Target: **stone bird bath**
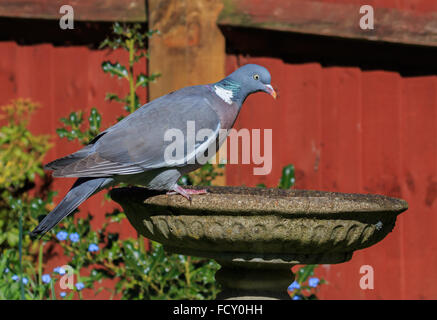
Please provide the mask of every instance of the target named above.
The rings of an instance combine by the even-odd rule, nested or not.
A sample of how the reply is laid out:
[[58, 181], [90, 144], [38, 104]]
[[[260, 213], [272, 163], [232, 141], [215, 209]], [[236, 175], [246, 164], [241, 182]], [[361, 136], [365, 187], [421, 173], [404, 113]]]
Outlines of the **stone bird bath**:
[[403, 200], [378, 195], [337, 193], [329, 192], [238, 187], [208, 187], [209, 193], [205, 195], [194, 195], [191, 203], [180, 195], [167, 195], [140, 188], [117, 188], [111, 191], [111, 198], [122, 205], [130, 222], [140, 234], [164, 245], [164, 249], [168, 252], [215, 259], [222, 267], [216, 274], [216, 280], [221, 284], [222, 292], [218, 295], [217, 299], [289, 299], [286, 289], [294, 278], [290, 268], [297, 264], [336, 264], [350, 260], [354, 251], [369, 247], [380, 241], [394, 228], [397, 215], [409, 208], [407, 203]]

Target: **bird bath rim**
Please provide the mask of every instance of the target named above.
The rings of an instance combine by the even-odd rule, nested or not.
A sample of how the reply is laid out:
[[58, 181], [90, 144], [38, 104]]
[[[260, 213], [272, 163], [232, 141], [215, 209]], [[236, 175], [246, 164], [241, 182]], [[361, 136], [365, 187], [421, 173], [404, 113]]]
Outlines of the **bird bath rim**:
[[139, 233], [150, 239], [162, 243], [167, 251], [177, 253], [212, 258], [217, 260], [243, 264], [250, 262], [254, 266], [261, 263], [274, 265], [285, 264], [341, 263], [351, 259], [353, 251], [366, 248], [382, 240], [394, 227], [397, 215], [406, 210], [409, 206], [404, 200], [371, 194], [351, 194], [321, 191], [239, 187], [208, 187], [209, 193], [204, 195], [194, 195], [191, 203], [179, 195], [168, 195], [158, 192], [136, 187], [112, 189], [111, 197], [122, 205], [129, 220]]

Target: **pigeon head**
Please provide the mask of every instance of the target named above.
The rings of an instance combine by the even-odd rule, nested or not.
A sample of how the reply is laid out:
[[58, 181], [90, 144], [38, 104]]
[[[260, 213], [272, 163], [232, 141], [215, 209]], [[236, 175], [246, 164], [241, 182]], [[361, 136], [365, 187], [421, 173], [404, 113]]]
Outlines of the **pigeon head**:
[[269, 94], [276, 98], [276, 93], [271, 85], [271, 77], [269, 71], [264, 67], [254, 64], [248, 64], [241, 67], [225, 78], [217, 83], [213, 86], [215, 91], [225, 102], [229, 103], [235, 102], [241, 106], [245, 100], [250, 94], [261, 91]]

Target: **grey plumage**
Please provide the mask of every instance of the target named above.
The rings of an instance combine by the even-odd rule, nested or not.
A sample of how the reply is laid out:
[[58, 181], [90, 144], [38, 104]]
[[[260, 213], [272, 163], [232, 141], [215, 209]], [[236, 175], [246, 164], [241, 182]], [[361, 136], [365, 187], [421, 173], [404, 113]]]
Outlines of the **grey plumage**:
[[164, 151], [167, 146], [162, 139], [167, 129], [178, 128], [187, 136], [186, 127], [188, 121], [194, 121], [201, 124], [203, 128], [214, 130], [221, 124], [217, 114], [211, 107], [211, 103], [218, 103], [217, 98], [207, 96], [211, 93], [205, 86], [195, 86], [182, 89], [159, 98], [145, 105], [116, 124], [100, 134], [100, 138], [92, 144], [66, 158], [62, 158], [46, 165], [46, 169], [54, 170], [54, 177], [98, 177], [110, 175], [116, 175], [135, 174], [157, 168], [165, 167]]
[[99, 191], [112, 182], [113, 178], [78, 178], [71, 189], [63, 199], [39, 224], [30, 234], [32, 238], [39, 234], [43, 235], [57, 224], [66, 216], [73, 212], [79, 205], [93, 194]]
[[[176, 184], [182, 175], [194, 170], [201, 166], [196, 160], [201, 149], [217, 142], [219, 129], [230, 129], [236, 120], [242, 104], [250, 93], [263, 91], [276, 96], [270, 84], [270, 75], [265, 68], [255, 65], [245, 65], [224, 79], [214, 84], [187, 87], [158, 98], [146, 104], [116, 124], [101, 133], [82, 149], [72, 154], [54, 161], [46, 165], [44, 169], [53, 170], [54, 177], [75, 177], [79, 178], [61, 202], [32, 232], [32, 236], [43, 235], [73, 211], [90, 196], [106, 187], [122, 182], [144, 185], [148, 188], [158, 190], [172, 190], [189, 198], [187, 191]], [[168, 129], [176, 129], [182, 131], [184, 139], [175, 142], [184, 150], [182, 157], [170, 165], [163, 155], [171, 141], [164, 141], [164, 135]], [[196, 141], [194, 154], [188, 151], [187, 124], [190, 120], [195, 124], [196, 136], [200, 129], [209, 129], [212, 134], [202, 141]]]

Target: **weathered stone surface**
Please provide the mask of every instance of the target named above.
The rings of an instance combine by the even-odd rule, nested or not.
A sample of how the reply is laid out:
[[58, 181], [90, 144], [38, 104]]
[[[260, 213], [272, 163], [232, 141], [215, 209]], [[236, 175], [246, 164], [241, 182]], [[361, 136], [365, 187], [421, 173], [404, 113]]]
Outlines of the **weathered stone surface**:
[[406, 201], [378, 195], [352, 194], [298, 190], [288, 190], [236, 187], [209, 187], [210, 194], [193, 196], [192, 204], [180, 195], [169, 196], [139, 188], [124, 188], [111, 190], [111, 197], [123, 206], [130, 222], [142, 235], [163, 244], [168, 251], [229, 261], [259, 261], [290, 264], [303, 263], [340, 263], [350, 259], [353, 251], [368, 247], [383, 239], [394, 227], [397, 215], [408, 208]]
[[213, 258], [219, 262], [221, 268], [215, 275], [222, 288], [217, 299], [289, 299], [286, 289], [295, 277], [290, 269], [294, 264], [332, 264], [348, 261], [355, 250], [366, 248], [383, 239], [394, 227], [397, 215], [408, 208], [406, 201], [377, 195], [347, 194], [327, 192], [236, 187], [210, 187], [208, 195], [194, 195], [191, 203], [180, 195], [170, 196], [140, 188], [120, 188], [111, 191], [111, 197], [122, 205], [130, 222], [141, 235], [164, 244], [165, 249], [170, 252]]

